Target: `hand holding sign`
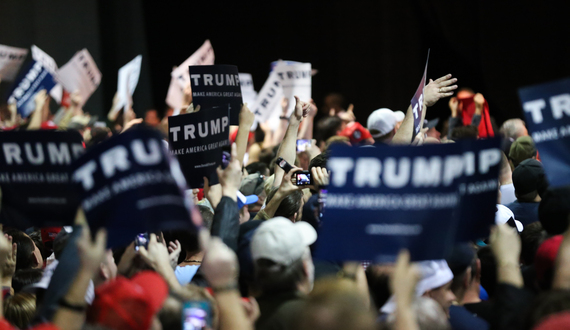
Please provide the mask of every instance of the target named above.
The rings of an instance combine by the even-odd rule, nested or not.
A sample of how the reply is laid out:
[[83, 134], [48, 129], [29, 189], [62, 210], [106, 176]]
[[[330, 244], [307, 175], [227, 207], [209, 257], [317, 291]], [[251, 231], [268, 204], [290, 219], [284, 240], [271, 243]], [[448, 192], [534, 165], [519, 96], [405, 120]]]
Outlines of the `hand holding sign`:
[[451, 73], [433, 81], [432, 79], [429, 80], [429, 84], [425, 87], [424, 94], [424, 100], [426, 107], [432, 107], [440, 98], [448, 97], [453, 95], [453, 91], [459, 87], [454, 83], [458, 82], [456, 78], [452, 78]]
[[223, 195], [231, 198], [236, 201], [237, 197], [237, 192], [239, 188], [241, 181], [241, 168], [240, 163], [237, 156], [237, 148], [235, 142], [231, 147], [231, 159], [226, 169], [222, 170], [221, 166], [217, 168], [217, 172], [219, 180], [223, 190]]

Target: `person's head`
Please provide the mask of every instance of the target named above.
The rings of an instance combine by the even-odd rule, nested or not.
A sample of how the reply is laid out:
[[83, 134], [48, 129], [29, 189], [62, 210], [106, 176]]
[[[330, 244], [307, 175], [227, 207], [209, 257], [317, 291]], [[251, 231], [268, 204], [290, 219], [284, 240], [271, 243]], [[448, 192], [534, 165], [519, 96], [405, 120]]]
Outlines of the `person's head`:
[[431, 261], [423, 261], [418, 263], [419, 271], [420, 269], [421, 278], [416, 287], [416, 293], [421, 296], [425, 296], [434, 300], [442, 307], [445, 313], [449, 316], [449, 307], [456, 298], [451, 289], [451, 286], [453, 278], [453, 273], [444, 260]]
[[253, 236], [251, 243], [251, 253], [255, 266], [255, 271], [257, 283], [264, 294], [280, 292], [294, 292], [298, 290], [307, 293], [311, 291], [314, 278], [314, 268], [309, 247], [317, 238], [317, 233], [311, 225], [305, 222], [293, 223], [289, 220], [282, 217], [277, 217], [265, 221], [259, 226]]
[[[250, 172], [250, 174], [243, 179], [240, 185], [239, 190], [243, 195], [248, 196], [257, 196], [257, 201], [253, 203], [248, 204], [247, 210], [250, 212], [258, 212], [263, 205], [266, 199], [266, 194], [264, 188], [265, 179], [268, 175], [262, 173]], [[266, 166], [267, 174], [269, 171]]]
[[[283, 217], [288, 219], [293, 222], [298, 221], [302, 212], [302, 208], [304, 204], [303, 196], [304, 196], [302, 191], [295, 191], [284, 198], [281, 202], [274, 215], [276, 217]], [[277, 187], [274, 187], [267, 197], [266, 203], [269, 203], [274, 196], [278, 189]]]
[[329, 157], [329, 151], [325, 151], [311, 159], [309, 166], [309, 172], [313, 167], [317, 167], [326, 168], [328, 159]]
[[543, 227], [549, 235], [556, 235], [564, 233], [568, 227], [568, 224], [570, 220], [570, 186], [563, 186], [565, 187], [548, 188], [542, 196], [542, 199], [539, 206], [539, 220]]
[[145, 116], [144, 121], [148, 126], [155, 127], [159, 125], [161, 120], [159, 117], [158, 112], [154, 109], [150, 109], [145, 112]]
[[[373, 144], [374, 140], [372, 137], [371, 133], [358, 122], [352, 122], [345, 127], [338, 135], [347, 138], [349, 143], [344, 143], [350, 145], [362, 145]], [[330, 138], [327, 142], [326, 148], [328, 148], [332, 142]]]
[[521, 136], [511, 144], [508, 156], [513, 169], [517, 167], [521, 162], [527, 159], [536, 159], [537, 155], [537, 150], [533, 140], [530, 136]]
[[95, 298], [92, 304], [88, 309], [86, 319], [88, 323], [101, 325], [116, 330], [129, 330], [150, 329], [152, 324], [158, 321], [157, 314], [168, 294], [168, 287], [160, 275], [154, 272], [148, 271], [144, 271], [139, 273], [130, 279], [119, 277], [114, 280], [99, 286], [95, 291]]
[[39, 269], [29, 268], [31, 269], [23, 269], [16, 271], [12, 279], [12, 286], [15, 293], [19, 292], [25, 287], [32, 284], [39, 282], [42, 278], [43, 274], [43, 270]]
[[[417, 297], [412, 303], [411, 309], [420, 330], [450, 330], [451, 328], [446, 313], [441, 308], [435, 300], [424, 297]], [[388, 320], [390, 327], [389, 329], [395, 329], [395, 315], [391, 315]]]
[[34, 295], [29, 293], [25, 293], [21, 292], [7, 298], [4, 302], [4, 315], [5, 319], [13, 325], [18, 327], [20, 329], [26, 329], [34, 316], [36, 311], [36, 299]]
[[557, 235], [543, 241], [538, 248], [534, 259], [534, 263], [536, 272], [536, 278], [538, 286], [543, 290], [548, 290], [551, 286], [553, 278], [555, 266], [555, 262], [563, 237], [562, 235]]
[[266, 163], [260, 162], [255, 162], [246, 166], [245, 168], [249, 175], [256, 174], [256, 173], [265, 176], [269, 176], [270, 174], [269, 175], [270, 172], [268, 167]]
[[335, 145], [340, 144], [344, 145], [351, 146], [349, 138], [345, 136], [333, 136], [326, 140], [325, 145], [325, 149], [328, 150], [331, 145]]
[[546, 238], [548, 234], [544, 231], [540, 222], [535, 222], [525, 226], [520, 236], [522, 245], [521, 248], [521, 262], [525, 265], [533, 265], [536, 253], [539, 247]]
[[305, 302], [303, 307], [300, 311], [298, 329], [305, 330], [320, 330], [318, 329], [337, 330], [351, 329], [360, 330], [371, 330], [377, 328], [374, 317], [359, 294], [355, 282], [345, 279], [337, 279], [333, 277], [321, 280], [315, 283], [315, 287]]
[[396, 116], [393, 111], [387, 108], [382, 108], [372, 112], [368, 118], [367, 123], [367, 127], [370, 133], [376, 142], [389, 143], [392, 139], [395, 134], [396, 130], [396, 126], [397, 120]]
[[478, 287], [480, 280], [480, 262], [476, 255], [473, 247], [468, 243], [467, 243], [457, 245], [454, 247], [450, 256], [446, 260], [453, 274], [453, 280], [451, 285], [451, 289], [457, 298], [458, 302], [461, 303], [466, 292], [474, 282]]
[[512, 174], [512, 180], [515, 190], [515, 195], [519, 202], [534, 202], [539, 201], [539, 195], [546, 189], [547, 185], [545, 174], [542, 164], [538, 161], [534, 159], [528, 159], [521, 162], [514, 170]]
[[468, 126], [461, 126], [453, 128], [451, 132], [450, 139], [454, 141], [456, 141], [466, 139], [477, 139], [479, 135], [478, 129], [475, 127], [470, 125]]
[[[533, 306], [529, 309], [530, 313], [528, 318], [529, 328], [530, 329], [546, 319], [550, 316], [563, 312], [567, 312], [570, 311], [570, 290], [551, 290], [551, 291], [540, 294], [534, 302]], [[567, 322], [563, 328], [543, 328], [546, 329], [562, 329], [567, 328], [568, 324]]]
[[212, 226], [214, 215], [214, 213], [211, 208], [207, 206], [202, 204], [198, 204], [197, 206], [199, 211], [202, 218], [202, 222], [204, 226], [204, 227], [210, 230]]
[[330, 137], [338, 135], [342, 128], [342, 121], [339, 117], [335, 116], [329, 116], [318, 121], [316, 128], [316, 137], [318, 141], [318, 145], [322, 151], [324, 148], [326, 142]]
[[17, 244], [17, 255], [16, 270], [34, 268], [42, 268], [44, 262], [40, 251], [33, 241], [28, 235], [23, 232], [16, 229], [11, 229], [5, 232], [13, 238], [13, 242]]
[[321, 108], [321, 112], [328, 114], [329, 114], [330, 110], [334, 108], [335, 114], [343, 110], [343, 104], [345, 103], [345, 99], [343, 95], [338, 93], [330, 93], [325, 96], [325, 97], [323, 101], [324, 105]]
[[506, 139], [510, 139], [515, 140], [520, 137], [528, 135], [528, 131], [524, 122], [524, 121], [518, 118], [510, 119], [505, 121], [502, 125], [500, 129], [500, 134]]

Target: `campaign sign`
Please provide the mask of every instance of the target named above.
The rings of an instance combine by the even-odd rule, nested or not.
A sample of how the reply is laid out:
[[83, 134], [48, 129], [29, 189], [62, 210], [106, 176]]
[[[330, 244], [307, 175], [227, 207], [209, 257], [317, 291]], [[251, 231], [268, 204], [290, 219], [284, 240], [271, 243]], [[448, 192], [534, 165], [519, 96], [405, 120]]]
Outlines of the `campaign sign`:
[[251, 74], [247, 73], [239, 73], [240, 86], [242, 95], [243, 102], [248, 104], [248, 107], [253, 107], [257, 96], [257, 92], [255, 91]]
[[13, 81], [15, 78], [28, 53], [27, 49], [13, 47], [4, 45], [0, 45], [0, 78], [4, 81]]
[[58, 80], [66, 90], [71, 93], [76, 91], [80, 94], [83, 103], [81, 105], [82, 107], [89, 98], [98, 87], [101, 81], [102, 75], [93, 59], [87, 49], [80, 50], [58, 71]]
[[358, 148], [343, 146], [333, 146], [327, 166], [332, 172], [322, 224], [317, 245], [317, 256], [328, 260], [371, 260], [375, 262], [393, 262], [402, 248], [409, 249], [413, 260], [443, 259], [454, 242], [460, 219], [455, 215], [462, 202], [460, 187], [467, 180], [476, 183], [500, 163], [500, 149], [472, 142], [465, 144], [461, 141], [455, 144], [427, 145], [421, 147], [403, 146], [381, 146], [374, 148]]
[[230, 105], [230, 125], [239, 125], [239, 113], [243, 103], [241, 91], [239, 75], [237, 66], [229, 65], [202, 65], [198, 66], [189, 66], [193, 103], [195, 108], [198, 104], [203, 109], [218, 106]]
[[221, 165], [222, 159], [222, 148], [230, 145], [229, 140], [229, 127], [230, 123], [228, 106], [224, 107], [219, 107], [208, 109], [202, 109], [197, 112], [181, 115], [168, 117], [169, 135], [169, 141], [171, 153], [177, 157], [189, 187], [192, 188], [203, 188], [203, 177], [208, 177], [210, 185], [218, 183], [216, 168]]
[[[463, 162], [466, 173], [475, 173], [474, 175], [467, 175], [463, 177], [463, 181], [459, 185], [459, 192], [461, 196], [461, 202], [460, 207], [455, 214], [457, 218], [457, 229], [456, 242], [463, 242], [472, 241], [489, 237], [491, 227], [495, 224], [495, 217], [498, 189], [499, 189], [498, 180], [501, 159], [500, 138], [492, 138], [490, 139], [461, 141], [464, 150], [463, 157]], [[473, 150], [481, 150], [494, 150], [493, 152], [489, 151], [484, 154], [485, 158], [477, 157]], [[476, 169], [474, 166], [482, 166], [489, 167], [487, 171], [480, 171], [475, 174]]]
[[557, 187], [570, 184], [570, 78], [519, 89], [519, 95], [526, 118], [527, 126], [536, 145], [538, 150], [551, 186]]
[[414, 133], [412, 139], [419, 133], [422, 127], [422, 120], [423, 122], [422, 116], [424, 100], [424, 92], [425, 84], [427, 77], [427, 71], [429, 59], [429, 49], [428, 54], [424, 71], [421, 81], [411, 101], [412, 111], [413, 109], [414, 127]]
[[271, 116], [273, 112], [278, 109], [278, 105], [284, 94], [282, 85], [278, 75], [275, 71], [272, 71], [257, 96], [254, 106], [250, 107], [255, 116], [254, 130], [258, 123], [265, 123]]
[[295, 106], [295, 100], [294, 96], [298, 97], [302, 100], [308, 101], [311, 98], [312, 86], [311, 63], [302, 63], [287, 61], [278, 61], [278, 63], [274, 68], [274, 69], [282, 84], [284, 96], [289, 98], [288, 113], [292, 112]]
[[34, 226], [41, 227], [72, 225], [79, 202], [75, 196], [69, 173], [72, 161], [78, 158], [83, 152], [82, 137], [78, 132], [65, 132], [42, 130], [37, 131], [14, 131], [0, 132], [0, 184], [2, 191], [2, 203], [0, 213], [0, 222], [7, 226], [14, 226], [24, 229]]
[[130, 244], [138, 233], [175, 229], [195, 229], [190, 217], [189, 203], [183, 196], [182, 190], [185, 185], [183, 176], [179, 172], [164, 147], [160, 134], [156, 131], [143, 127], [135, 127], [100, 144], [95, 146], [73, 164], [72, 178], [81, 197], [81, 204], [93, 233], [102, 226], [108, 230], [108, 247], [115, 247]]
[[25, 118], [32, 114], [35, 109], [35, 95], [41, 90], [46, 90], [48, 93], [56, 84], [53, 77], [47, 69], [42, 66], [39, 62], [31, 61], [27, 68], [22, 71], [17, 78], [14, 83], [8, 99], [8, 103], [15, 103], [19, 114], [24, 118]]

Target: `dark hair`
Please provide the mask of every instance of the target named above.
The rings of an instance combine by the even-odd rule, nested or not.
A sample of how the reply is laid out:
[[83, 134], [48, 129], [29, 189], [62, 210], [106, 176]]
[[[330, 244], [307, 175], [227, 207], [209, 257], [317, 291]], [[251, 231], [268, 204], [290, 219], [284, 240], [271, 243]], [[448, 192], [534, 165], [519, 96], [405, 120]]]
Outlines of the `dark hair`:
[[[295, 191], [284, 198], [281, 202], [274, 215], [276, 217], [281, 216], [289, 219], [293, 217], [296, 213], [300, 212], [301, 207], [303, 198], [303, 191]], [[272, 191], [268, 195], [266, 199], [266, 203], [269, 203], [277, 191], [279, 187], [273, 187]]]
[[23, 232], [19, 230], [15, 229], [11, 229], [5, 232], [13, 238], [13, 242], [17, 244], [17, 253], [16, 270], [33, 268], [33, 258], [32, 256], [35, 250], [35, 244], [31, 238]]
[[529, 319], [527, 323], [528, 327], [527, 329], [532, 329], [548, 316], [565, 311], [570, 311], [570, 290], [553, 290], [540, 294], [535, 301], [532, 309], [530, 309]]
[[266, 164], [271, 171], [273, 167], [274, 167], [272, 163], [272, 162], [276, 157], [279, 146], [280, 145], [274, 146], [276, 147], [262, 149], [259, 155], [259, 161]]
[[544, 231], [542, 226], [540, 222], [534, 222], [524, 227], [524, 228], [520, 236], [522, 245], [521, 252], [521, 259], [525, 265], [530, 265], [534, 263], [534, 259], [537, 251], [539, 247], [546, 238], [547, 236], [546, 231]]
[[328, 140], [331, 137], [337, 135], [337, 132], [341, 129], [342, 121], [339, 117], [335, 116], [329, 116], [318, 121], [317, 123], [316, 138], [318, 143]]
[[197, 206], [200, 213], [202, 217], [203, 225], [209, 230], [211, 229], [213, 221], [214, 216], [214, 212], [211, 209], [211, 208], [205, 205], [198, 204]]
[[102, 142], [108, 139], [110, 130], [106, 127], [93, 127], [91, 130], [91, 138], [86, 144], [86, 148], [89, 148]]
[[69, 239], [70, 235], [65, 229], [62, 229], [56, 236], [53, 243], [53, 249], [54, 255], [57, 260], [59, 260], [62, 253]]
[[497, 264], [491, 249], [490, 246], [486, 246], [478, 250], [477, 255], [480, 260], [481, 264], [481, 284], [488, 294], [491, 299], [494, 295], [495, 289], [497, 281]]
[[549, 235], [556, 235], [564, 233], [568, 227], [568, 223], [570, 214], [570, 186], [563, 186], [565, 187], [553, 188], [549, 188], [541, 195], [542, 199], [539, 205], [538, 211], [540, 223]]
[[41, 255], [44, 260], [48, 258], [51, 254], [53, 251], [44, 245], [41, 235], [41, 230], [37, 230], [29, 234], [29, 236], [40, 251]]
[[312, 158], [310, 162], [309, 167], [309, 172], [313, 167], [317, 167], [326, 168], [328, 159], [329, 157], [329, 151], [327, 150]]
[[288, 266], [278, 264], [268, 259], [261, 258], [255, 261], [255, 267], [256, 283], [264, 294], [265, 295], [273, 293], [290, 292], [297, 290], [297, 285], [306, 277], [302, 257]]
[[455, 294], [457, 294], [463, 285], [464, 280], [467, 275], [467, 271], [470, 267], [471, 282], [470, 283], [474, 280], [476, 274], [477, 268], [477, 262], [478, 258], [476, 254], [473, 258], [469, 267], [460, 273], [456, 275], [454, 274], [450, 289]]
[[255, 131], [254, 134], [254, 138], [256, 143], [260, 143], [264, 141], [265, 137], [265, 132], [260, 128], [262, 127], [258, 126]]
[[12, 279], [12, 286], [15, 293], [19, 292], [25, 287], [32, 284], [36, 283], [40, 281], [43, 275], [43, 270], [30, 268], [31, 269], [23, 269], [16, 271]]
[[457, 141], [463, 139], [477, 139], [479, 133], [477, 127], [469, 125], [468, 126], [464, 126], [456, 127], [451, 131], [450, 139], [454, 141]]
[[387, 302], [391, 295], [390, 282], [390, 275], [386, 273], [380, 272], [376, 272], [375, 269], [378, 265], [372, 265], [366, 268], [365, 273], [369, 287], [370, 293], [373, 300], [376, 306], [383, 306]]
[[258, 161], [260, 162], [255, 162], [248, 165], [245, 168], [249, 174], [259, 173], [260, 174], [265, 175], [269, 170], [269, 169], [266, 163], [262, 162]]

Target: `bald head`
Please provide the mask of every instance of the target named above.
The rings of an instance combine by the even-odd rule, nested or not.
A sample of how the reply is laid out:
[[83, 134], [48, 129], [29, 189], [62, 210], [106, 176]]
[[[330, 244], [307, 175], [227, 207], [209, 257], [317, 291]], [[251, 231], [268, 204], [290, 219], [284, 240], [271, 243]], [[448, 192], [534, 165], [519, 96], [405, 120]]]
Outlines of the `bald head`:
[[508, 119], [510, 120], [505, 121], [501, 127], [500, 132], [505, 138], [509, 138], [515, 140], [519, 137], [528, 135], [528, 131], [524, 122], [524, 121], [518, 118]]

